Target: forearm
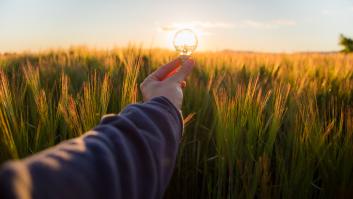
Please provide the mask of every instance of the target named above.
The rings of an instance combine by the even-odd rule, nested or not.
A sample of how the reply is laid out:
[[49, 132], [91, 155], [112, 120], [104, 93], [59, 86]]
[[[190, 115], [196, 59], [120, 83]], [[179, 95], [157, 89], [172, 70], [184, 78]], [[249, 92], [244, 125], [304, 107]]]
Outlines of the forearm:
[[4, 167], [0, 177], [0, 192], [7, 194], [27, 194], [31, 197], [42, 198], [161, 198], [164, 192], [172, 174], [178, 148], [179, 141], [182, 129], [182, 121], [180, 113], [166, 98], [160, 97], [143, 104], [130, 105], [118, 115], [112, 115], [104, 117], [99, 125], [94, 129], [79, 138], [68, 141], [25, 160], [9, 163]]

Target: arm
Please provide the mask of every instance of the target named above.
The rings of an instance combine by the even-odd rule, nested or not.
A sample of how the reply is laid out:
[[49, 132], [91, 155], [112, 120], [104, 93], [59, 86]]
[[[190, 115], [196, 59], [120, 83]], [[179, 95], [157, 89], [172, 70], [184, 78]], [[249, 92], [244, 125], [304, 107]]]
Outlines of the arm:
[[63, 143], [53, 148], [22, 161], [14, 161], [6, 164], [1, 173], [1, 192], [9, 198], [33, 198], [161, 198], [172, 174], [182, 128], [182, 120], [179, 112], [166, 97], [157, 97], [146, 103], [131, 105], [118, 115], [105, 116], [97, 127], [80, 137]]
[[181, 63], [180, 58], [165, 65], [147, 77], [141, 85], [141, 89], [145, 103], [141, 104], [130, 105], [118, 115], [105, 116], [97, 127], [78, 138], [66, 142], [24, 160], [7, 162], [0, 171], [0, 198], [66, 198], [127, 198], [131, 199], [138, 198], [161, 198], [171, 177], [178, 149], [178, 144], [182, 130], [182, 118], [180, 112], [183, 97], [182, 88], [186, 86], [185, 77], [191, 73], [194, 63], [191, 59], [187, 61], [177, 70]]

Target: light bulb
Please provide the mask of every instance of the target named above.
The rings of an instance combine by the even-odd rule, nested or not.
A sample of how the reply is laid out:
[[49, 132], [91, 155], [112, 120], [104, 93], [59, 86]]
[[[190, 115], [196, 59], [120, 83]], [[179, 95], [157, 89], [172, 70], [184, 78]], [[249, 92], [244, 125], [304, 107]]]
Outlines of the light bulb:
[[191, 55], [195, 49], [196, 49], [198, 44], [198, 40], [196, 34], [190, 29], [183, 29], [178, 31], [177, 31], [174, 37], [173, 43], [176, 50], [177, 51], [181, 54], [179, 55]]

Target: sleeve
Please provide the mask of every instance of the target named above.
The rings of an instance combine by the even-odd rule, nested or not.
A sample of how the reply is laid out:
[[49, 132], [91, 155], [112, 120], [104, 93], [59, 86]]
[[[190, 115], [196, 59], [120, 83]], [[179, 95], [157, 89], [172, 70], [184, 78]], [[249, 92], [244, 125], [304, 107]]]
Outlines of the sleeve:
[[173, 171], [183, 126], [181, 114], [166, 97], [157, 97], [146, 103], [130, 105], [119, 114], [105, 116], [97, 127], [78, 138], [70, 140], [23, 160], [9, 162], [4, 164], [0, 173], [0, 198], [64, 198], [68, 199], [73, 198], [127, 198], [131, 199], [140, 198], [162, 198], [165, 190], [170, 180]]

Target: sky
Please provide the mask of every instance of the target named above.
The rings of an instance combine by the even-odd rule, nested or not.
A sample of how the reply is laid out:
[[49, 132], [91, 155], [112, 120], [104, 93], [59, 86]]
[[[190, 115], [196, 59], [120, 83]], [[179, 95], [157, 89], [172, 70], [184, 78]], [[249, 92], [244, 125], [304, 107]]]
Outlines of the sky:
[[44, 50], [48, 48], [65, 48], [78, 45], [84, 45], [96, 48], [108, 48], [125, 46], [131, 43], [148, 48], [173, 48], [171, 39], [175, 31], [182, 28], [192, 28], [198, 34], [199, 44], [197, 50], [201, 51], [208, 50], [214, 51], [227, 49], [231, 50], [271, 52], [322, 51], [332, 51], [340, 49], [338, 39], [340, 33], [353, 37], [353, 0], [193, 0], [114, 0], [0, 0], [0, 52], [9, 52], [27, 50]]

